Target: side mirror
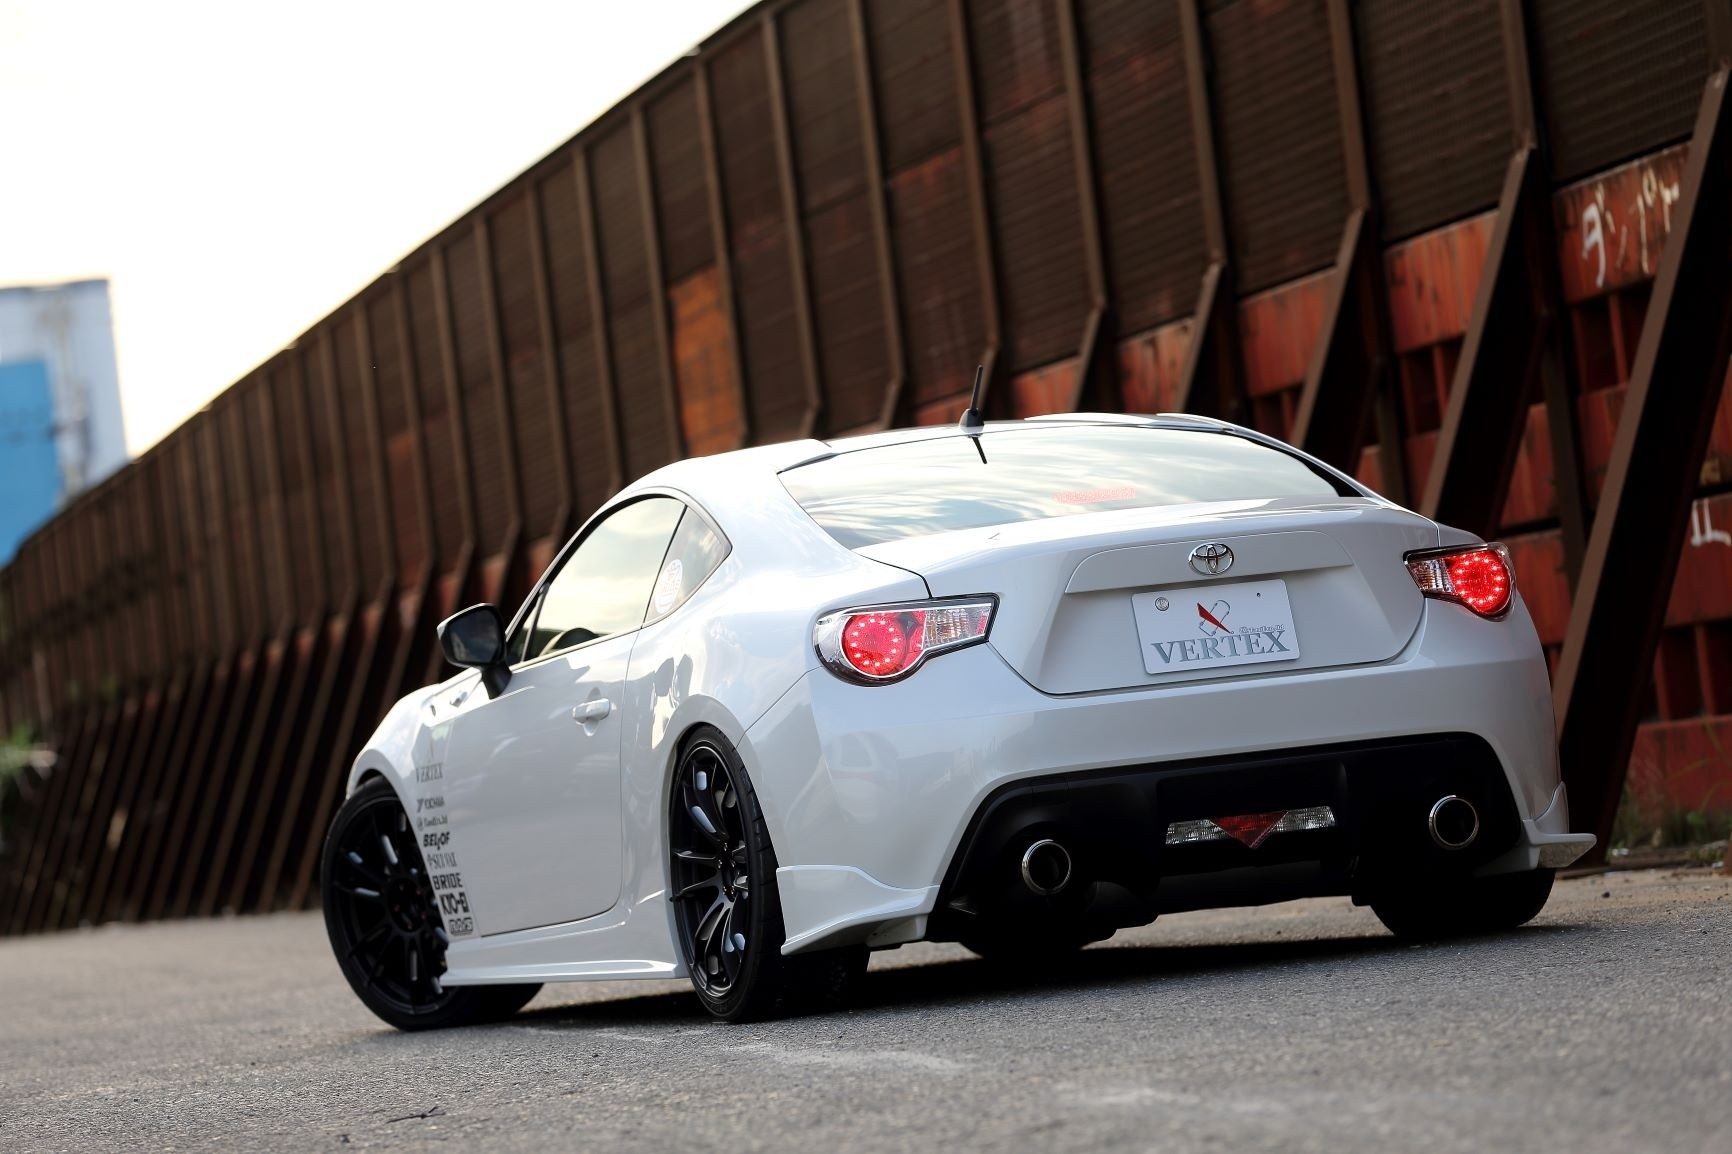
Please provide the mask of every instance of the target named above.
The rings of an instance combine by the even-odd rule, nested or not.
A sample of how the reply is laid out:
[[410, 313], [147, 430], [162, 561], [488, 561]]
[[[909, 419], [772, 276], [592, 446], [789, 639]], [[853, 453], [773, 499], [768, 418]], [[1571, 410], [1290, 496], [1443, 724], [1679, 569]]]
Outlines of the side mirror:
[[496, 696], [503, 689], [509, 677], [506, 665], [506, 653], [503, 621], [496, 606], [484, 603], [468, 607], [449, 617], [436, 627], [442, 653], [448, 662], [458, 667], [482, 669], [490, 696]]

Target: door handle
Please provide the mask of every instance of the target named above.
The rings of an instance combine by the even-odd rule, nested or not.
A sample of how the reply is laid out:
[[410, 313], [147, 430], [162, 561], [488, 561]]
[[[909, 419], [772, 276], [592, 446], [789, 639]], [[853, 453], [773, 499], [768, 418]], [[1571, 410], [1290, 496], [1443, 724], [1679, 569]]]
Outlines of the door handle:
[[573, 720], [582, 723], [598, 721], [609, 715], [612, 707], [609, 699], [596, 699], [576, 705], [571, 712]]

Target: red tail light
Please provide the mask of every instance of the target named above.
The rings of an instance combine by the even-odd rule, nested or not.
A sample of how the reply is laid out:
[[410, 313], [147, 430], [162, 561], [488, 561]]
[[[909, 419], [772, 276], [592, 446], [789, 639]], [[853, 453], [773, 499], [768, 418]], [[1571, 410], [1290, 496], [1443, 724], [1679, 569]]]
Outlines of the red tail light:
[[1508, 550], [1500, 543], [1408, 554], [1405, 563], [1424, 596], [1457, 602], [1481, 617], [1495, 618], [1507, 611], [1514, 595], [1515, 577]]
[[914, 602], [842, 610], [819, 619], [814, 631], [814, 644], [821, 661], [834, 673], [847, 680], [870, 684], [888, 683], [909, 675], [931, 656], [985, 641], [997, 601], [990, 597], [971, 597], [938, 601]]

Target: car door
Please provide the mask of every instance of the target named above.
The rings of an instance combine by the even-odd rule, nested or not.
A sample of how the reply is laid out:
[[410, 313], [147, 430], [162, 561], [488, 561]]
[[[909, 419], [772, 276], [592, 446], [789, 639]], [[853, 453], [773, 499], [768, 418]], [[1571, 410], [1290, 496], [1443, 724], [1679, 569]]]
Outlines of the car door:
[[673, 498], [652, 496], [621, 506], [587, 529], [583, 537], [556, 562], [519, 617], [509, 642], [513, 663], [509, 680], [496, 696], [476, 680], [459, 690], [443, 763], [443, 789], [454, 847], [460, 847], [463, 881], [478, 933], [489, 934], [578, 920], [610, 909], [621, 891], [622, 837], [620, 754], [624, 684], [630, 653], [683, 505]]

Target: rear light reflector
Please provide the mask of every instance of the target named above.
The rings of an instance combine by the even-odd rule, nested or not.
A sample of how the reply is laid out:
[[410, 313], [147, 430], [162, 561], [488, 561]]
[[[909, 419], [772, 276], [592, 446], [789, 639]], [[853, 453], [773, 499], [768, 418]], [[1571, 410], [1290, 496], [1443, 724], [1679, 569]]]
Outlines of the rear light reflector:
[[1481, 617], [1494, 618], [1506, 612], [1514, 595], [1515, 577], [1508, 550], [1500, 542], [1455, 549], [1408, 554], [1405, 562], [1416, 584], [1425, 596], [1460, 603]]
[[861, 683], [876, 684], [894, 681], [911, 674], [929, 657], [986, 640], [997, 600], [989, 596], [905, 603], [842, 610], [819, 619], [814, 631], [814, 646], [823, 664], [839, 677]]
[[1171, 846], [1229, 839], [1237, 840], [1254, 849], [1274, 833], [1333, 828], [1337, 824], [1332, 810], [1329, 806], [1315, 806], [1275, 812], [1173, 822], [1167, 828], [1164, 844]]

